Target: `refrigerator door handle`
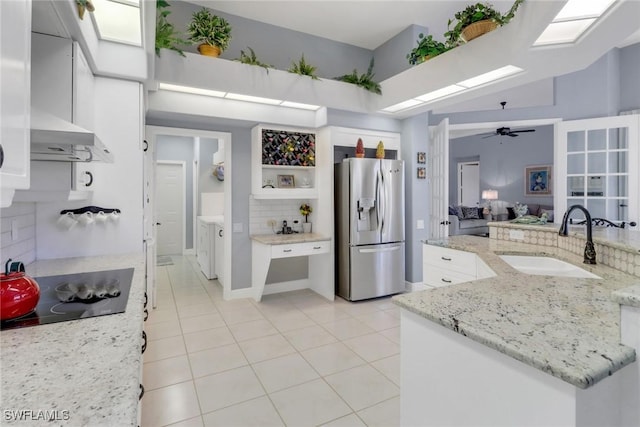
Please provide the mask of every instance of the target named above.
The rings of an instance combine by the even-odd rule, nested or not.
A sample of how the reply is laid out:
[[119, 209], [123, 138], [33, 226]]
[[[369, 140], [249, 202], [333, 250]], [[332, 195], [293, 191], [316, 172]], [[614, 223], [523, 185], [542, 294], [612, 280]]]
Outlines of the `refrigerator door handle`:
[[379, 190], [377, 195], [380, 214], [380, 218], [378, 222], [378, 226], [377, 230], [380, 238], [385, 224], [386, 206], [386, 192], [385, 183], [383, 177], [382, 172], [378, 170], [377, 173], [377, 181], [379, 184]]
[[396, 246], [392, 247], [388, 247], [372, 249], [368, 248], [364, 249], [359, 249], [360, 254], [361, 253], [369, 253], [390, 252], [402, 249], [401, 248], [401, 246]]

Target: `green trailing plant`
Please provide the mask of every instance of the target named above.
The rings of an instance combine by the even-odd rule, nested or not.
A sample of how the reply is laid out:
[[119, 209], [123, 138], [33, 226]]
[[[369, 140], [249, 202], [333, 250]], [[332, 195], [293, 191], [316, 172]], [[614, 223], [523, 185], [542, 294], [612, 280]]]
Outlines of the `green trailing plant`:
[[352, 73], [337, 77], [335, 77], [335, 80], [341, 81], [354, 84], [363, 88], [369, 91], [377, 94], [381, 94], [381, 88], [379, 83], [373, 81], [374, 73], [373, 74], [374, 59], [372, 58], [366, 74], [358, 75], [357, 69], [354, 69]]
[[297, 74], [302, 75], [308, 76], [315, 80], [320, 80], [315, 73], [316, 67], [311, 65], [307, 63], [304, 57], [304, 54], [302, 54], [301, 59], [297, 63], [293, 61], [291, 66], [288, 70], [288, 72]]
[[406, 57], [410, 64], [414, 65], [419, 64], [428, 59], [436, 56], [447, 51], [448, 47], [442, 42], [435, 40], [432, 35], [425, 36], [420, 32], [416, 47], [412, 49]]
[[456, 47], [460, 42], [460, 37], [463, 30], [472, 23], [488, 19], [493, 21], [500, 26], [507, 24], [514, 17], [519, 5], [525, 0], [515, 0], [515, 2], [506, 14], [502, 14], [498, 11], [494, 9], [490, 3], [478, 3], [468, 6], [454, 15], [456, 22], [455, 26], [451, 29], [451, 25], [454, 21], [450, 19], [448, 22], [448, 31], [444, 34], [448, 47]]
[[273, 66], [262, 62], [258, 60], [256, 55], [254, 51], [251, 47], [247, 47], [249, 54], [245, 53], [242, 49], [240, 52], [240, 58], [236, 58], [235, 60], [240, 62], [244, 64], [259, 66], [264, 68], [268, 73], [270, 68], [274, 68]]
[[160, 50], [164, 48], [178, 52], [181, 56], [185, 57], [184, 52], [176, 45], [189, 45], [188, 41], [184, 40], [179, 32], [175, 30], [174, 25], [169, 22], [167, 18], [171, 12], [166, 9], [170, 6], [168, 2], [164, 0], [157, 0], [156, 5], [158, 13], [157, 14], [155, 45], [155, 51], [157, 56], [160, 56]]
[[193, 13], [191, 21], [188, 26], [187, 31], [189, 35], [189, 39], [192, 43], [197, 45], [204, 44], [208, 44], [212, 46], [216, 46], [222, 51], [227, 49], [231, 36], [231, 26], [224, 18], [214, 15], [208, 9], [204, 8], [201, 10]]

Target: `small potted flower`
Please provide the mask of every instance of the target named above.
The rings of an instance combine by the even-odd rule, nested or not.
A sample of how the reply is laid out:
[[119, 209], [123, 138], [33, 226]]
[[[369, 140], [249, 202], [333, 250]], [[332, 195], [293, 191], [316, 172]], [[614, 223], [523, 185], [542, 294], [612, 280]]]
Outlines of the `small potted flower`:
[[204, 7], [202, 10], [193, 13], [192, 19], [187, 29], [190, 41], [198, 45], [198, 50], [201, 54], [214, 57], [219, 56], [228, 46], [231, 36], [231, 26], [224, 18], [214, 15]]
[[303, 229], [304, 233], [310, 233], [312, 228], [312, 223], [308, 222], [308, 216], [312, 213], [313, 209], [312, 208], [309, 204], [305, 203], [300, 206], [300, 213], [305, 217], [305, 221], [303, 224]]
[[434, 39], [432, 35], [423, 36], [425, 35], [420, 32], [416, 47], [412, 49], [410, 53], [406, 57], [410, 64], [415, 65], [419, 64], [427, 60], [447, 51], [448, 49], [444, 43]]
[[507, 24], [514, 16], [519, 6], [524, 0], [515, 0], [512, 6], [507, 13], [503, 15], [498, 11], [489, 3], [478, 3], [468, 6], [454, 15], [456, 22], [455, 26], [451, 29], [452, 20], [448, 21], [448, 30], [445, 35], [447, 45], [452, 48], [458, 45], [461, 41], [468, 42], [477, 37], [493, 30], [500, 26]]

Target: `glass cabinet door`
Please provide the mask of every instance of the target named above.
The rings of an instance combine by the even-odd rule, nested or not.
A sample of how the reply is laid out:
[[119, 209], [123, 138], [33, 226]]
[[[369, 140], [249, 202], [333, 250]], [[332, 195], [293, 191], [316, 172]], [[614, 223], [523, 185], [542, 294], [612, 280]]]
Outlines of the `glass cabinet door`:
[[[559, 214], [564, 213], [568, 207], [578, 204], [587, 208], [593, 218], [602, 218], [615, 222], [638, 222], [639, 188], [639, 176], [638, 169], [640, 165], [638, 132], [640, 116], [631, 115], [564, 122], [557, 124], [556, 158], [555, 163], [557, 174], [556, 193], [554, 203]], [[584, 218], [582, 212], [576, 211], [572, 218]]]

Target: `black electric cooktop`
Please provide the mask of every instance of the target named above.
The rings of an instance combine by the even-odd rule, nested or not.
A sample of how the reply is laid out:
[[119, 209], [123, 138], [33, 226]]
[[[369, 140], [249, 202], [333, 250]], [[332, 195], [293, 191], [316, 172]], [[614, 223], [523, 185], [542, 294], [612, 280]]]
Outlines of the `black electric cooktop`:
[[0, 330], [27, 327], [112, 314], [125, 312], [133, 277], [134, 267], [125, 269], [110, 270], [41, 277], [34, 278], [40, 287], [40, 298], [35, 311], [20, 317], [0, 322]]

